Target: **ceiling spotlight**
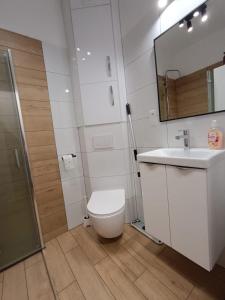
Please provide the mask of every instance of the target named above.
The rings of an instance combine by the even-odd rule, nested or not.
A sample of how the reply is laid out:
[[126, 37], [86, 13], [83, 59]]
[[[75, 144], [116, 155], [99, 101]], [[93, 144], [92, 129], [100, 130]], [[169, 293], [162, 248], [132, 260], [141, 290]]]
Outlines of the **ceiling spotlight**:
[[184, 20], [183, 20], [179, 22], [179, 27], [182, 28], [184, 27]]
[[193, 15], [195, 18], [199, 16], [200, 14], [199, 10], [196, 10]]
[[201, 13], [202, 19], [201, 17], [202, 22], [206, 22], [208, 18], [207, 10], [207, 6], [205, 5], [203, 5], [201, 9]]
[[80, 52], [81, 51], [79, 47], [77, 48], [77, 52]]
[[168, 0], [158, 0], [158, 4], [159, 8], [163, 8], [167, 6], [168, 2]]
[[192, 32], [193, 30], [193, 26], [191, 20], [188, 20], [187, 23], [187, 30], [188, 32]]

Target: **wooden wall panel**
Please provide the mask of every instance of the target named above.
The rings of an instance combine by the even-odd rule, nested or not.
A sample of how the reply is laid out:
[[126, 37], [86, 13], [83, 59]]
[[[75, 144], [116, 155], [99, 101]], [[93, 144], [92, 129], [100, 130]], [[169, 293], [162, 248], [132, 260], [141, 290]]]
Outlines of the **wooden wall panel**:
[[21, 103], [21, 107], [24, 123], [26, 139], [28, 147], [29, 157], [31, 168], [32, 177], [34, 185], [35, 198], [37, 203], [40, 221], [45, 242], [67, 230], [67, 225], [63, 195], [54, 135], [51, 111], [47, 85], [47, 81], [41, 42], [15, 33], [0, 29], [0, 48], [5, 49], [10, 48], [12, 52], [13, 62], [15, 67], [16, 79]]

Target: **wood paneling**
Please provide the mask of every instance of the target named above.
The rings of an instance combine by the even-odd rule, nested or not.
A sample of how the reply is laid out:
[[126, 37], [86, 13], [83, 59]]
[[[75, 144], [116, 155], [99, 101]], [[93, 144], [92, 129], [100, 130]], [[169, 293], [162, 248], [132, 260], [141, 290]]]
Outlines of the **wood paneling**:
[[33, 70], [41, 71], [45, 72], [45, 68], [43, 55], [37, 55], [33, 54], [18, 50], [13, 49], [12, 52], [13, 50], [14, 63], [16, 67], [21, 67]]
[[30, 149], [30, 147], [32, 147], [52, 145], [56, 146], [55, 145], [55, 141], [54, 132], [52, 131], [47, 131], [33, 132], [29, 132], [29, 131], [26, 133], [27, 143]]
[[35, 197], [37, 204], [44, 240], [52, 239], [67, 230], [67, 225], [58, 161], [55, 142], [51, 112], [47, 83], [42, 46], [41, 42], [15, 33], [0, 29], [0, 48], [5, 49], [10, 48], [12, 52], [13, 63], [15, 68], [16, 78], [21, 104], [21, 107], [24, 123], [25, 132], [31, 166], [32, 179], [34, 183]]
[[207, 77], [206, 70], [204, 69], [180, 78], [176, 80], [176, 91], [177, 109], [178, 117], [182, 117], [194, 115], [208, 113], [208, 94]]
[[22, 84], [18, 84], [18, 88], [21, 101], [22, 100], [27, 100], [32, 101], [30, 100], [39, 101], [37, 100], [45, 101], [49, 102], [48, 88], [47, 87], [39, 86], [28, 85]]
[[10, 32], [6, 30], [0, 29], [0, 45], [1, 45], [8, 48], [15, 49], [30, 53], [36, 54], [42, 56], [42, 46], [39, 40], [33, 39], [27, 37], [16, 33]]
[[47, 86], [46, 74], [42, 71], [33, 70], [22, 67], [17, 67], [16, 70], [16, 74], [17, 82], [23, 84], [27, 84], [41, 86]]
[[39, 117], [44, 116], [49, 117], [49, 116], [51, 113], [50, 103], [46, 101], [37, 101], [21, 100], [21, 104], [24, 117], [25, 116], [32, 116]]

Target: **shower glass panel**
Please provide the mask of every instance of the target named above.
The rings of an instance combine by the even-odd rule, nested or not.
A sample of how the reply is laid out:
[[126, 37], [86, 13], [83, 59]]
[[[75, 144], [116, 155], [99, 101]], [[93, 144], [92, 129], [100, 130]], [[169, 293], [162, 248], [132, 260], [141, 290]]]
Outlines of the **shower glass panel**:
[[19, 261], [35, 253], [41, 249], [41, 244], [33, 199], [32, 184], [28, 162], [26, 154], [26, 149], [23, 134], [23, 129], [20, 116], [20, 108], [13, 78], [13, 71], [11, 63], [10, 52], [0, 50], [0, 271]]

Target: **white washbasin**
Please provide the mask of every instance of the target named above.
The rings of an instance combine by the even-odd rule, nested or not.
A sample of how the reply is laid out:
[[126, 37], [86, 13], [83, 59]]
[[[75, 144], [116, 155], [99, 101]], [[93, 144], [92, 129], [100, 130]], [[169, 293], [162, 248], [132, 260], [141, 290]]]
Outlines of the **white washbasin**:
[[139, 162], [144, 162], [160, 164], [169, 165], [182, 166], [186, 167], [201, 168], [205, 169], [220, 161], [221, 160], [225, 160], [225, 150], [212, 150], [205, 148], [192, 148], [188, 150], [185, 150], [181, 148], [164, 148], [156, 150], [140, 154], [137, 156]]

